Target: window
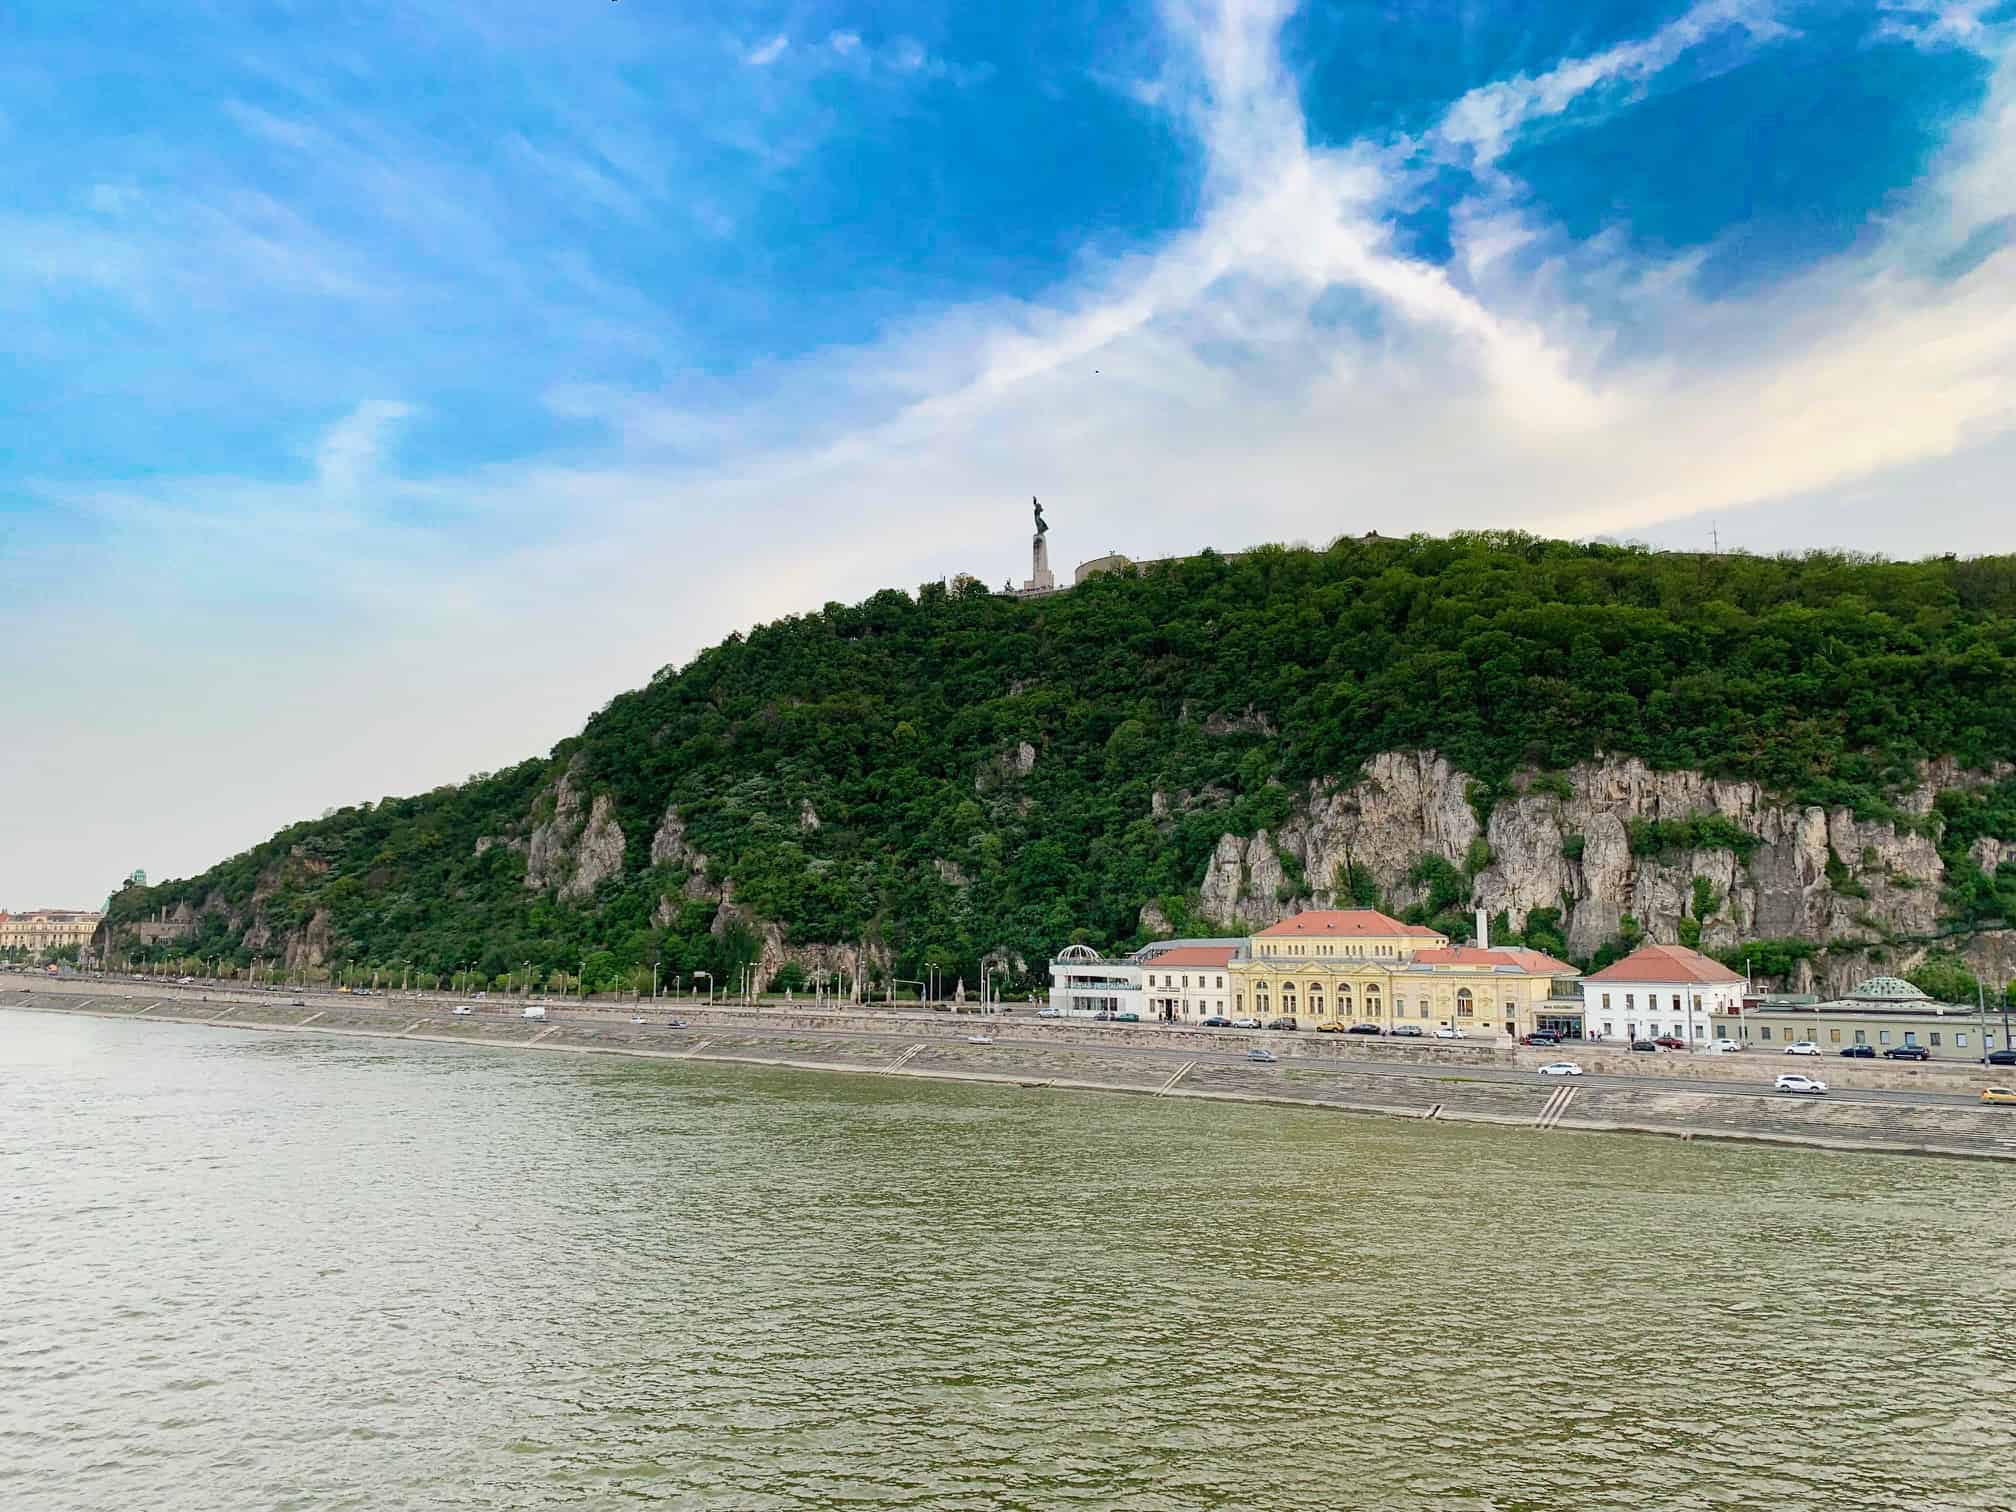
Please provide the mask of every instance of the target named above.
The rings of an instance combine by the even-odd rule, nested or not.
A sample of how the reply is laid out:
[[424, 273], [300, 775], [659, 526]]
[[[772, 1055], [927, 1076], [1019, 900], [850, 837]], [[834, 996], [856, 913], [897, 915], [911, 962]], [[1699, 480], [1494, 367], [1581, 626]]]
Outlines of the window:
[[1854, 1043], [1859, 1044], [1857, 1045], [1866, 1043], [1866, 1031], [1859, 1029], [1854, 1031]]
[[1603, 1036], [1607, 1038], [1614, 1036], [1614, 1024], [1610, 1021], [1603, 1022]]
[[1767, 1026], [1761, 1029], [1761, 1039], [1765, 1041], [1770, 1041], [1773, 1037], [1771, 1028]]
[[1964, 1032], [1955, 1034], [1955, 1044], [1957, 1048], [1966, 1048], [1968, 1044], [1967, 1035]]
[[1672, 995], [1672, 1009], [1676, 1012], [1682, 1011], [1682, 996], [1677, 993]]
[[1917, 1036], [1915, 1031], [1906, 1031], [1904, 1038], [1906, 1046], [1915, 1046], [1917, 1042]]
[[1702, 996], [1698, 993], [1693, 995], [1693, 1007], [1696, 1012], [1702, 1011], [1703, 1007], [1703, 1001]]
[[1839, 1044], [1841, 1037], [1841, 1031], [1837, 1028], [1830, 1028], [1829, 1033], [1829, 1042]]
[[1216, 986], [1218, 990], [1223, 990], [1225, 984], [1223, 975], [1216, 978]]
[[1182, 981], [1182, 986], [1186, 991], [1190, 986], [1188, 974], [1184, 974]]
[[1888, 1044], [1890, 1039], [1890, 1032], [1887, 1030], [1879, 1030], [1879, 1043]]
[[1603, 1010], [1608, 1011], [1611, 1006], [1611, 995], [1607, 992], [1603, 992], [1601, 999], [1601, 1006]]
[[1381, 991], [1377, 983], [1367, 984], [1364, 990], [1365, 1010], [1368, 1017], [1378, 1017], [1382, 1014]]
[[1474, 1002], [1473, 995], [1470, 989], [1466, 987], [1458, 990], [1456, 996], [1456, 1008], [1457, 1016], [1463, 1018], [1470, 1018], [1474, 1016]]
[[1942, 1036], [1940, 1032], [1931, 1032], [1929, 1035], [1929, 1042], [1932, 1047], [1939, 1047], [1942, 1043]]

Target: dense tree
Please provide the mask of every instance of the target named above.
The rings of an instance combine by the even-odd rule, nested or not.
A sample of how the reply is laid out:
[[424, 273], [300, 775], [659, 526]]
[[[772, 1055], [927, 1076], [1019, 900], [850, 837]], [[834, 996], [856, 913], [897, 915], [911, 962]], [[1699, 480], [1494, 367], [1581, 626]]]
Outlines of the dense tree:
[[[549, 757], [423, 795], [348, 808], [290, 829], [195, 878], [118, 894], [117, 919], [186, 904], [201, 911], [195, 935], [163, 950], [247, 963], [323, 919], [337, 961], [438, 974], [473, 966], [488, 981], [587, 970], [592, 986], [619, 986], [658, 964], [666, 980], [730, 982], [758, 950], [754, 923], [781, 924], [794, 942], [882, 943], [905, 978], [933, 963], [973, 984], [991, 950], [1031, 964], [1076, 938], [1109, 947], [1137, 940], [1144, 903], [1194, 929], [1196, 890], [1218, 836], [1278, 826], [1310, 777], [1349, 774], [1375, 752], [1434, 747], [1476, 778], [1472, 804], [1487, 810], [1517, 768], [1553, 774], [1601, 750], [1758, 782], [1781, 796], [1914, 823], [1890, 804], [1922, 758], [1947, 754], [1976, 769], [2016, 754], [2016, 566], [2010, 559], [1897, 563], [1818, 553], [1798, 559], [1683, 555], [1499, 534], [1345, 541], [1322, 551], [1262, 547], [1235, 558], [1208, 553], [1029, 601], [936, 584], [785, 619], [730, 639], [613, 701]], [[526, 843], [564, 771], [585, 795], [609, 797], [627, 842], [624, 866], [584, 900], [526, 887]], [[2016, 783], [1943, 799], [1937, 823], [1954, 876], [1950, 911], [1968, 927], [2016, 916], [2016, 866], [1988, 873], [1966, 855], [1975, 839], [2016, 836]], [[1756, 841], [1715, 817], [1633, 828], [1640, 853]], [[1444, 862], [1423, 871], [1435, 915], [1464, 933], [1465, 877]], [[671, 805], [699, 862], [653, 866], [651, 840]], [[1364, 903], [1379, 901], [1369, 879], [1352, 874], [1339, 887]], [[1560, 941], [1559, 918], [1525, 921], [1534, 940]], [[720, 885], [730, 879], [736, 907], [716, 915]]]

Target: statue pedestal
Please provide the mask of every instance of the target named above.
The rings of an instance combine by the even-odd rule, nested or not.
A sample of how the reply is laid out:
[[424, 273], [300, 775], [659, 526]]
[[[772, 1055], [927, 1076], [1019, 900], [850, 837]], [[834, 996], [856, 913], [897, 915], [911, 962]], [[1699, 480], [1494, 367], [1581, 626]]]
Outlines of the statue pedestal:
[[1048, 562], [1046, 536], [1039, 532], [1032, 539], [1032, 574], [1024, 586], [1023, 592], [1047, 592], [1056, 590], [1056, 582]]

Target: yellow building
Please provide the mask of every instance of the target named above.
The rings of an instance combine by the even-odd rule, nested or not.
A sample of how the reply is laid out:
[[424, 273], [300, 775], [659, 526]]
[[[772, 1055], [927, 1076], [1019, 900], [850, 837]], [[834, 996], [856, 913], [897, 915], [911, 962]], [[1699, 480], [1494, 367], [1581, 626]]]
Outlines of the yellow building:
[[1491, 947], [1484, 932], [1478, 945], [1456, 946], [1436, 930], [1404, 923], [1372, 909], [1308, 912], [1291, 917], [1249, 938], [1245, 951], [1229, 965], [1234, 987], [1233, 1015], [1266, 1022], [1289, 1017], [1302, 1029], [1369, 1024], [1385, 1032], [1433, 1034], [1438, 1029], [1459, 1029], [1468, 1037], [1517, 1037], [1541, 1027], [1579, 1036], [1582, 1031], [1580, 1002], [1555, 998], [1555, 982], [1578, 976], [1574, 967], [1524, 947]]
[[104, 915], [97, 912], [46, 909], [17, 914], [0, 914], [0, 952], [20, 953], [33, 960], [63, 947], [88, 945]]

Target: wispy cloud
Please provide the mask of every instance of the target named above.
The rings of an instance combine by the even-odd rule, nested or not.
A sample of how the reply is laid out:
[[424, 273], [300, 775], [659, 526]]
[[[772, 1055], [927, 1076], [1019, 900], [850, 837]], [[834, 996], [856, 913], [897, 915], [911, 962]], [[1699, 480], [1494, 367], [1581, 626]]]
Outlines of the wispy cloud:
[[782, 57], [790, 45], [788, 36], [780, 32], [743, 54], [745, 63], [757, 67], [767, 67]]

